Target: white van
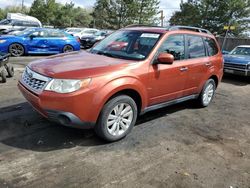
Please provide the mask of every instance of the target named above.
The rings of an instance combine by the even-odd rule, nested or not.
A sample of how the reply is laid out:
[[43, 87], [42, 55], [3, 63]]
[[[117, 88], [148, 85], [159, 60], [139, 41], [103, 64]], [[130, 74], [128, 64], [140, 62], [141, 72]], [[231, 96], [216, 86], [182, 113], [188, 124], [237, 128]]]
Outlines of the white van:
[[17, 30], [22, 28], [33, 27], [42, 27], [42, 25], [40, 21], [36, 18], [31, 16], [29, 16], [19, 13], [8, 13], [7, 16], [7, 18], [0, 21], [0, 31], [8, 30], [12, 30], [17, 29]]

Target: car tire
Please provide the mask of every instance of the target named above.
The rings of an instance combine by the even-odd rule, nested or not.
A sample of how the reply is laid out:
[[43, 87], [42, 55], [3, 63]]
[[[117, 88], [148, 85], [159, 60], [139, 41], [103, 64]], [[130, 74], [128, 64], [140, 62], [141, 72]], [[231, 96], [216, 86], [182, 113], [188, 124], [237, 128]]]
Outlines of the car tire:
[[1, 81], [2, 83], [6, 83], [7, 79], [6, 81], [6, 70], [4, 68], [0, 73]]
[[202, 107], [207, 107], [211, 102], [214, 96], [216, 87], [215, 81], [212, 79], [208, 79], [210, 80], [207, 80], [203, 87], [203, 88], [199, 96], [198, 100], [198, 104]]
[[74, 49], [71, 45], [65, 45], [63, 48], [63, 53], [71, 52], [75, 50]]
[[8, 74], [8, 77], [13, 77], [14, 75], [14, 69], [13, 65], [6, 65], [5, 67]]
[[12, 55], [10, 56], [18, 57], [23, 56], [25, 51], [23, 46], [21, 44], [17, 43], [14, 43], [10, 45], [9, 48], [9, 53]]
[[95, 129], [96, 134], [103, 139], [109, 142], [112, 142], [117, 141], [125, 137], [132, 129], [136, 122], [137, 116], [137, 106], [134, 100], [130, 97], [126, 95], [120, 95], [113, 98], [106, 103], [103, 108], [98, 119]]

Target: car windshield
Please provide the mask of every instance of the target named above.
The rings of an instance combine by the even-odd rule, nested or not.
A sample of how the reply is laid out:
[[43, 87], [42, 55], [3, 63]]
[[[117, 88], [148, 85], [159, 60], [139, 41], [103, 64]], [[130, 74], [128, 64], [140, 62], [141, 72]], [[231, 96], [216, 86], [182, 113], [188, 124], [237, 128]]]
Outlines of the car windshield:
[[142, 60], [146, 58], [152, 50], [153, 48], [156, 44], [161, 36], [161, 34], [157, 33], [153, 33], [138, 31], [126, 31], [122, 30], [124, 31], [118, 31], [112, 34], [103, 40], [93, 48], [89, 51], [92, 53], [108, 56], [117, 58], [135, 60]]
[[82, 33], [90, 34], [94, 34], [98, 32], [95, 30], [83, 30]]
[[0, 25], [6, 25], [10, 24], [11, 20], [5, 19], [4, 19], [0, 21]]
[[69, 32], [73, 32], [77, 33], [82, 31], [82, 29], [70, 29], [66, 31]]
[[243, 55], [250, 56], [250, 47], [237, 47], [229, 53], [232, 55]]
[[103, 31], [99, 31], [97, 32], [93, 35], [97, 36], [101, 36], [106, 33]]

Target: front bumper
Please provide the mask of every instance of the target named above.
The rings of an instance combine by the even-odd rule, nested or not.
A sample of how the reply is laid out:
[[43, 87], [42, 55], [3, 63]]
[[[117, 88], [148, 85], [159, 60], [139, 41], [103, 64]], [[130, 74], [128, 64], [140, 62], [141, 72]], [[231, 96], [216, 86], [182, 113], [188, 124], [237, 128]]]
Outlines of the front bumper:
[[80, 40], [81, 46], [81, 47], [85, 48], [87, 47], [91, 47], [97, 42], [92, 40], [86, 40], [82, 39]]
[[[38, 96], [38, 95], [32, 92], [19, 82], [18, 86], [23, 95], [35, 110], [43, 116], [49, 120], [60, 124], [65, 126], [86, 129], [93, 128], [95, 124], [95, 122], [82, 119], [81, 115], [79, 115], [79, 111], [76, 105], [80, 103], [73, 103], [76, 98], [72, 97], [72, 96], [67, 98], [67, 97], [63, 98], [47, 95], [46, 94], [42, 96], [42, 94]], [[83, 116], [87, 117], [88, 115], [88, 108], [85, 108], [85, 110], [82, 108], [81, 112]]]
[[248, 69], [244, 69], [232, 68], [224, 67], [224, 73], [233, 74], [243, 76], [250, 76], [250, 70]]

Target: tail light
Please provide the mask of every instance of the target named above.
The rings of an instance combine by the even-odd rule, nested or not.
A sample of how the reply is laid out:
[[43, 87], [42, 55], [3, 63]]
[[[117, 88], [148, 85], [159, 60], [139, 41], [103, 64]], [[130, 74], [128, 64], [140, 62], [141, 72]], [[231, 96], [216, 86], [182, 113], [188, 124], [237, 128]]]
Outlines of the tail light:
[[80, 44], [80, 38], [78, 37], [76, 37], [76, 39]]

